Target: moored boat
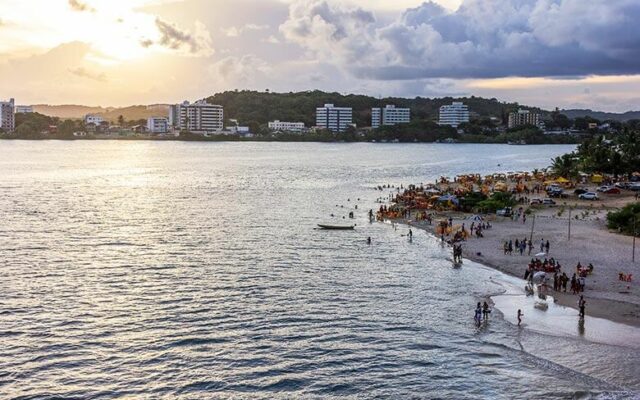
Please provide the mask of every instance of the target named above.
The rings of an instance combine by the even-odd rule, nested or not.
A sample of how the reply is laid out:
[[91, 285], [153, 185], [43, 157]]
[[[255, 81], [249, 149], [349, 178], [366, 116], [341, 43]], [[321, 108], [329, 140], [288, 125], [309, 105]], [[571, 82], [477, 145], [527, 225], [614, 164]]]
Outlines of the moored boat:
[[353, 230], [355, 227], [352, 225], [332, 225], [318, 224], [318, 227], [322, 229], [331, 230]]

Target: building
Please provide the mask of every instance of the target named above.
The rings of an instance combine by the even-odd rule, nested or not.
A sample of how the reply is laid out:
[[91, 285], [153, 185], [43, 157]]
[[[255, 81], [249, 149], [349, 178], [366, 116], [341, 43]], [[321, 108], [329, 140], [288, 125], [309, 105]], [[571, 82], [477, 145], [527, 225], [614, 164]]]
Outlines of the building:
[[16, 114], [25, 113], [33, 113], [34, 111], [33, 106], [20, 105], [16, 105], [15, 108], [15, 112]]
[[276, 120], [274, 121], [268, 122], [268, 128], [273, 131], [280, 131], [298, 133], [302, 133], [305, 129], [305, 124], [302, 122], [288, 122]]
[[410, 122], [410, 108], [397, 108], [393, 105], [388, 105], [384, 108], [372, 108], [372, 122], [371, 124], [372, 128], [377, 128], [381, 126], [388, 126]]
[[528, 110], [520, 109], [516, 112], [509, 113], [508, 120], [508, 129], [514, 128], [520, 126], [527, 125], [540, 126], [540, 115], [537, 113], [533, 113]]
[[[170, 118], [174, 126], [178, 129], [200, 134], [218, 133], [223, 130], [223, 107], [219, 105], [208, 104], [205, 100], [201, 100], [194, 103], [190, 103], [186, 101], [181, 104], [175, 106], [170, 113]], [[177, 117], [177, 124], [175, 119]]]
[[11, 132], [15, 130], [15, 101], [12, 97], [9, 101], [4, 102], [0, 102], [0, 129], [1, 129], [7, 132]]
[[336, 107], [332, 104], [325, 104], [324, 107], [320, 107], [316, 109], [316, 126], [323, 129], [327, 129], [333, 132], [344, 132], [349, 126], [353, 126], [352, 117], [352, 108], [348, 107]]
[[147, 132], [154, 134], [166, 134], [169, 130], [169, 123], [168, 118], [164, 117], [151, 117], [147, 119]]
[[444, 105], [440, 107], [439, 112], [439, 125], [448, 125], [454, 127], [454, 128], [463, 123], [468, 123], [469, 121], [470, 114], [468, 106], [460, 102], [454, 102], [450, 105]]
[[85, 124], [93, 124], [97, 126], [101, 125], [104, 121], [104, 119], [100, 116], [92, 114], [86, 114], [84, 120]]

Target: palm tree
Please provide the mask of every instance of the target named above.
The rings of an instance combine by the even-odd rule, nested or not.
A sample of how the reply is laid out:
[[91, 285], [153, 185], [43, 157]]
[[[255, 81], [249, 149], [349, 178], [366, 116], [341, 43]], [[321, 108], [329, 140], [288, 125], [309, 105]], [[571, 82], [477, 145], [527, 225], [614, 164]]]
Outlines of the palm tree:
[[560, 156], [556, 157], [552, 159], [551, 172], [557, 176], [561, 176], [567, 178], [572, 178], [577, 177], [578, 173], [578, 159], [575, 153], [570, 153]]

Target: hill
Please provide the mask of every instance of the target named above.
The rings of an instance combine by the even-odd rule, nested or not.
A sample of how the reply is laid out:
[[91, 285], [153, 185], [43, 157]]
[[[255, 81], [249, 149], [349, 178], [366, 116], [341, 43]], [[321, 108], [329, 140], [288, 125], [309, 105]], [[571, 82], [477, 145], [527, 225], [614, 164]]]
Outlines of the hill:
[[116, 122], [121, 114], [127, 120], [136, 120], [145, 119], [152, 116], [166, 116], [168, 113], [168, 105], [161, 104], [151, 105], [138, 105], [119, 108], [111, 107], [95, 107], [79, 105], [45, 105], [42, 104], [33, 106], [35, 112], [52, 117], [57, 117], [63, 119], [81, 119], [87, 114], [96, 114], [111, 122]]
[[[472, 112], [480, 116], [493, 116], [505, 121], [507, 113], [520, 107], [518, 103], [509, 103], [501, 102], [495, 99], [486, 99], [474, 96], [461, 98], [446, 97], [433, 99], [418, 97], [411, 99], [406, 98], [390, 97], [378, 99], [370, 96], [313, 91], [282, 93], [261, 92], [245, 90], [241, 91], [228, 91], [212, 95], [206, 99], [209, 103], [222, 105], [225, 110], [225, 117], [237, 119], [243, 124], [265, 124], [269, 121], [275, 120], [303, 122], [308, 126], [315, 126], [315, 112], [317, 107], [327, 103], [333, 104], [337, 106], [352, 107], [354, 111], [354, 122], [360, 127], [371, 125], [371, 107], [383, 107], [388, 104], [411, 108], [413, 119], [437, 119], [440, 106], [456, 101], [461, 101], [468, 105]], [[534, 107], [522, 107], [541, 112], [546, 116], [547, 112]]]
[[589, 116], [590, 117], [600, 120], [600, 121], [611, 120], [622, 122], [626, 122], [630, 120], [636, 119], [640, 119], [640, 111], [630, 111], [623, 113], [611, 113], [607, 112], [595, 111], [588, 109], [570, 109], [566, 110], [561, 110], [560, 112], [568, 117], [572, 119]]

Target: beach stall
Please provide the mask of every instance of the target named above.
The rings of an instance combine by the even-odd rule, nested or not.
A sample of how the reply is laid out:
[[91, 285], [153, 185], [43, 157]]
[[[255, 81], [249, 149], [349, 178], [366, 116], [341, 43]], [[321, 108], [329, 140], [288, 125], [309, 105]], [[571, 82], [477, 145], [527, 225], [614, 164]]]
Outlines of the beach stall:
[[593, 174], [591, 177], [591, 182], [596, 184], [600, 184], [602, 183], [604, 179], [603, 175], [597, 174]]

